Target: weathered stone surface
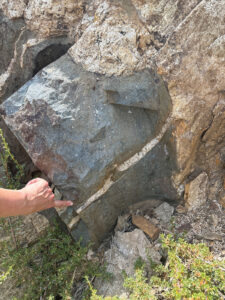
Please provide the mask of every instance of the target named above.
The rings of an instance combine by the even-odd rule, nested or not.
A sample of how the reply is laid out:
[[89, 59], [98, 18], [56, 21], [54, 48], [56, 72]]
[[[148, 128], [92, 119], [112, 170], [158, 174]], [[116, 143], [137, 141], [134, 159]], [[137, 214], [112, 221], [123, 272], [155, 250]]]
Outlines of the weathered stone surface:
[[6, 0], [2, 0], [0, 6], [4, 13], [9, 19], [13, 19], [20, 18], [23, 16], [25, 8], [26, 8], [26, 1], [24, 0], [13, 0], [9, 2]]
[[158, 70], [167, 82], [173, 105], [173, 113], [175, 120], [176, 129], [174, 132], [177, 142], [177, 157], [181, 172], [176, 178], [178, 183], [182, 182], [188, 175], [199, 168], [207, 172], [211, 176], [214, 172], [214, 166], [212, 170], [208, 164], [215, 164], [217, 159], [219, 163], [217, 173], [217, 181], [221, 181], [222, 166], [224, 159], [224, 139], [218, 145], [211, 134], [217, 134], [211, 132], [207, 139], [212, 141], [211, 146], [215, 152], [208, 162], [207, 159], [209, 149], [205, 149], [205, 153], [200, 153], [199, 149], [202, 145], [202, 136], [211, 128], [213, 121], [213, 110], [220, 98], [224, 99], [224, 75], [225, 67], [224, 60], [225, 38], [224, 16], [225, 10], [224, 1], [204, 0], [198, 2], [190, 12], [175, 29], [166, 42], [164, 47], [158, 53], [157, 60]]
[[125, 292], [123, 285], [123, 280], [122, 271], [125, 271], [128, 276], [132, 276], [134, 273], [134, 266], [137, 259], [141, 257], [141, 258], [147, 265], [150, 271], [149, 261], [149, 257], [156, 263], [160, 263], [161, 255], [155, 249], [151, 244], [142, 231], [138, 229], [133, 230], [135, 231], [122, 233], [123, 232], [117, 232], [112, 242], [110, 249], [105, 252], [104, 258], [107, 264], [107, 271], [113, 274], [113, 282], [107, 282], [97, 281], [95, 284], [100, 295], [109, 296], [120, 295]]
[[166, 224], [166, 223], [170, 222], [170, 220], [172, 216], [174, 211], [174, 207], [170, 205], [166, 202], [163, 203], [154, 210], [154, 212], [158, 219], [161, 219], [159, 220], [163, 222], [162, 223]]
[[135, 225], [147, 234], [153, 241], [157, 239], [159, 235], [160, 231], [160, 229], [153, 224], [144, 217], [136, 215], [133, 215], [132, 218], [132, 223]]
[[225, 95], [222, 91], [219, 95], [219, 99], [217, 103], [212, 112], [212, 118], [211, 123], [208, 129], [204, 133], [202, 137], [202, 143], [198, 153], [198, 158], [202, 165], [204, 165], [204, 169], [208, 171], [210, 185], [209, 186], [209, 191], [208, 198], [211, 200], [218, 199], [220, 190], [225, 188], [223, 180], [224, 176], [224, 170], [223, 172], [225, 157], [225, 147], [224, 143], [225, 139]]
[[46, 36], [46, 37], [54, 35], [55, 36], [63, 35], [70, 32], [77, 23], [81, 18], [85, 9], [86, 1], [79, 0], [79, 1], [68, 0], [63, 2], [59, 0], [49, 0], [45, 1], [37, 0], [29, 1], [29, 2], [24, 12], [24, 17], [26, 22], [29, 29], [36, 32], [42, 36]]
[[74, 61], [82, 64], [84, 68], [90, 71], [110, 75], [119, 75], [123, 73], [132, 74], [136, 67], [140, 62], [144, 68], [144, 65], [139, 52], [138, 53], [137, 41], [138, 33], [142, 32], [142, 35], [147, 36], [148, 32], [144, 27], [140, 28], [140, 24], [130, 19], [126, 11], [119, 5], [112, 3], [111, 6], [109, 1], [96, 1], [96, 9], [94, 17], [84, 31], [81, 37], [74, 45], [69, 52]]
[[187, 198], [186, 200], [186, 204], [185, 204], [188, 210], [194, 210], [198, 208], [207, 201], [208, 193], [208, 177], [206, 173], [202, 173], [192, 181], [189, 186]]
[[[179, 1], [175, 4], [174, 1], [155, 1], [150, 4], [145, 1], [127, 0], [120, 1], [116, 0], [111, 1], [103, 0], [97, 0], [90, 7], [90, 9], [87, 13], [90, 19], [86, 25], [81, 36], [70, 50], [70, 53], [74, 60], [82, 64], [84, 68], [91, 71], [109, 75], [118, 75], [122, 73], [129, 74], [146, 67], [146, 65], [149, 67], [154, 65], [154, 60], [157, 55], [159, 50], [165, 43], [167, 39], [180, 22], [186, 17], [200, 0], [193, 0], [186, 3]], [[94, 5], [95, 14], [90, 12]]]
[[224, 207], [222, 208], [225, 208], [225, 178], [224, 176], [223, 185], [223, 186], [220, 193], [219, 200], [220, 204]]
[[0, 9], [2, 9], [4, 14], [10, 19], [24, 18], [26, 24], [28, 29], [38, 33], [38, 35], [46, 37], [53, 36], [62, 35], [68, 33], [76, 24], [81, 18], [85, 9], [86, 1], [77, 1], [69, 0], [62, 2], [58, 0], [57, 1], [51, 0], [44, 1], [36, 0], [27, 1], [25, 0], [13, 0], [9, 2], [6, 0], [2, 0], [0, 5]]

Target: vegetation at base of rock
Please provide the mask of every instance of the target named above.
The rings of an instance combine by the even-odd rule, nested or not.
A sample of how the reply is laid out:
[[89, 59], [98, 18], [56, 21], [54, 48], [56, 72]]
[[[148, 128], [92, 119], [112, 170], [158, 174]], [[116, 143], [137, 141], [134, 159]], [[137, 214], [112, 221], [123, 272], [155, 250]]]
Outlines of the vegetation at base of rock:
[[[21, 187], [21, 180], [24, 175], [24, 171], [23, 166], [20, 165], [11, 152], [9, 146], [6, 141], [1, 128], [0, 129], [0, 143], [1, 147], [0, 156], [0, 163], [2, 164], [3, 168], [4, 178], [0, 178], [0, 187], [2, 187], [10, 189], [17, 189]], [[9, 167], [10, 163], [13, 165], [15, 170], [13, 175]], [[3, 175], [2, 173], [1, 176]]]
[[87, 255], [88, 247], [81, 247], [79, 243], [74, 243], [73, 239], [56, 227], [50, 227], [40, 239], [40, 240], [30, 247], [23, 247], [18, 250], [10, 250], [6, 244], [1, 246], [1, 259], [0, 268], [1, 272], [0, 279], [0, 284], [9, 277], [15, 280], [16, 286], [25, 285], [25, 293], [23, 296], [23, 300], [28, 299], [53, 299], [57, 296], [61, 296], [64, 299], [70, 299], [73, 288], [73, 285], [83, 280], [85, 275], [86, 276], [91, 279], [100, 276], [106, 276], [107, 274], [99, 264], [88, 261], [86, 255]]
[[[144, 268], [140, 266], [140, 268], [136, 269], [135, 276], [125, 278], [124, 285], [129, 291], [129, 300], [166, 299], [203, 299], [224, 299], [225, 295], [225, 261], [221, 261], [215, 260], [207, 245], [201, 243], [197, 244], [191, 244], [180, 238], [176, 241], [173, 236], [169, 234], [166, 236], [162, 235], [161, 238], [162, 248], [167, 254], [167, 259], [165, 265], [158, 265], [153, 268], [153, 275], [149, 280], [145, 275]], [[108, 297], [104, 298], [97, 295], [97, 291], [92, 288], [92, 293], [91, 300], [108, 300], [127, 299], [122, 297]]]
[[181, 238], [176, 241], [170, 234], [166, 236], [162, 236], [162, 248], [167, 251], [168, 255], [167, 261], [165, 265], [160, 265], [155, 268], [155, 275], [151, 277], [150, 284], [163, 296], [167, 299], [183, 299], [187, 298], [200, 299], [221, 299], [225, 294], [225, 262], [221, 261], [215, 260], [207, 245], [201, 243], [197, 244], [190, 244]]

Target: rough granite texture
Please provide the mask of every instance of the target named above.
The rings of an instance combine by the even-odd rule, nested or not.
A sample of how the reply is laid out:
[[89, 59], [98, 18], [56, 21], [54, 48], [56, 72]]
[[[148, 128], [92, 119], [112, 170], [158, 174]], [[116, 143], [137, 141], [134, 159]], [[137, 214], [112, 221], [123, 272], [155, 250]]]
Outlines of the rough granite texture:
[[[0, 60], [0, 96], [1, 102], [6, 99], [41, 69], [68, 51], [68, 54], [38, 74], [3, 105], [8, 106], [7, 116], [5, 120], [38, 167], [47, 174], [65, 196], [79, 194], [78, 204], [97, 191], [110, 176], [116, 181], [94, 204], [81, 212], [81, 219], [77, 226], [84, 230], [92, 224], [99, 230], [108, 218], [109, 223], [99, 236], [91, 237], [97, 240], [107, 232], [113, 225], [117, 211], [134, 202], [145, 200], [148, 196], [172, 200], [177, 200], [186, 186], [204, 171], [208, 177], [208, 201], [217, 200], [224, 194], [225, 134], [225, 56], [225, 0], [193, 0], [189, 1], [155, 0], [150, 2], [141, 0], [127, 0], [63, 1], [41, 1], [37, 0], [8, 2], [3, 0], [0, 5], [0, 51], [5, 60]], [[172, 116], [168, 132], [151, 151], [134, 166], [125, 171], [125, 177], [117, 170], [114, 175], [114, 164], [120, 164], [140, 150], [143, 146], [160, 133], [171, 110]], [[85, 102], [81, 101], [76, 121], [80, 118], [79, 128], [72, 127], [72, 115], [76, 110], [81, 94]], [[9, 119], [9, 102], [15, 111], [24, 105], [20, 112]], [[62, 127], [70, 129], [71, 142], [66, 143]], [[65, 167], [65, 159], [72, 169], [65, 177], [61, 171]], [[18, 130], [19, 119], [24, 130], [29, 128], [29, 132], [19, 135]], [[163, 81], [168, 93], [157, 88]], [[34, 128], [27, 127], [31, 119], [35, 117]], [[85, 137], [81, 134], [87, 123], [89, 129]], [[79, 162], [69, 159], [76, 154], [80, 157]], [[92, 153], [105, 163], [92, 160]], [[70, 59], [68, 70], [60, 73], [63, 68]], [[30, 130], [40, 139], [36, 144]], [[104, 155], [104, 148], [111, 158], [106, 161]], [[161, 101], [169, 93], [171, 101]], [[107, 107], [104, 111], [106, 118], [98, 107]], [[44, 139], [48, 129], [49, 142]], [[121, 189], [120, 193], [114, 190], [116, 185]], [[95, 214], [98, 210], [107, 212], [104, 214]], [[56, 144], [61, 144], [61, 151], [57, 150]], [[85, 74], [83, 78], [76, 81], [80, 74]], [[53, 172], [53, 165], [61, 172]], [[41, 160], [35, 153], [43, 154]], [[74, 236], [80, 235], [75, 229]], [[95, 102], [95, 110], [90, 104]], [[96, 115], [96, 107], [100, 116]], [[61, 130], [57, 131], [59, 123]], [[110, 122], [114, 125], [107, 127]], [[37, 128], [41, 129], [37, 135]], [[120, 132], [117, 140], [118, 128]]]

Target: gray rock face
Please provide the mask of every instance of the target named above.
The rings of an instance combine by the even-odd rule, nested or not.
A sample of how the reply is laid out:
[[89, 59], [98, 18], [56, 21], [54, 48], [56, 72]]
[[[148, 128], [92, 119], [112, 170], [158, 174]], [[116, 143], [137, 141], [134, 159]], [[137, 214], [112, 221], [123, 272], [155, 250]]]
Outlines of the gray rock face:
[[165, 202], [163, 203], [154, 210], [156, 211], [154, 211], [158, 219], [160, 219], [160, 221], [164, 224], [166, 224], [170, 222], [172, 216], [174, 211], [174, 207]]
[[[176, 166], [173, 159], [174, 147], [169, 131], [161, 141], [150, 153], [142, 148], [159, 134], [170, 113], [171, 107], [170, 97], [162, 80], [153, 70], [147, 69], [140, 72], [134, 72], [131, 76], [109, 77], [85, 71], [82, 67], [74, 63], [70, 56], [66, 54], [55, 62], [45, 68], [3, 103], [2, 107], [5, 115], [5, 121], [29, 154], [36, 166], [45, 173], [57, 187], [64, 197], [74, 201], [74, 212], [70, 213], [72, 219], [78, 211], [81, 217], [78, 227], [82, 228], [81, 232], [87, 231], [86, 236], [97, 242], [113, 227], [117, 217], [128, 205], [150, 197], [155, 198], [177, 199], [178, 195], [171, 182], [171, 175]], [[130, 162], [129, 159], [139, 151], [142, 151], [140, 158]], [[80, 235], [75, 228], [72, 233], [76, 238]], [[127, 160], [128, 164], [122, 170], [121, 167]], [[85, 206], [87, 200], [91, 202]]]
[[102, 280], [96, 280], [95, 285], [97, 289], [99, 294], [103, 296], [114, 296], [116, 295], [121, 296], [124, 292], [126, 295], [126, 291], [123, 285], [124, 279], [121, 272], [125, 271], [128, 276], [133, 276], [135, 263], [140, 257], [145, 263], [148, 268], [148, 271], [152, 271], [149, 265], [149, 258], [151, 258], [154, 263], [160, 264], [161, 255], [159, 253], [146, 237], [144, 233], [140, 229], [136, 229], [131, 232], [116, 232], [115, 236], [112, 242], [110, 249], [105, 252], [104, 258], [107, 264], [107, 271], [113, 274], [113, 282], [102, 282]]

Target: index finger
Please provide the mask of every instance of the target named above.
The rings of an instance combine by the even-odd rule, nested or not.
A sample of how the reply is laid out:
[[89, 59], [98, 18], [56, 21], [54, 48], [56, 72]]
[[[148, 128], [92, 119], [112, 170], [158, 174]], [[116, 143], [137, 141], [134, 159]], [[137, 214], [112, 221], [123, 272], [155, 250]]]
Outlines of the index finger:
[[73, 202], [71, 201], [57, 200], [55, 200], [54, 203], [54, 207], [64, 207], [73, 206]]

